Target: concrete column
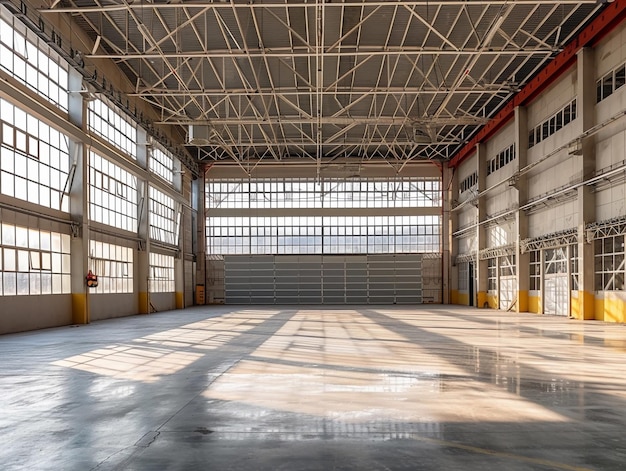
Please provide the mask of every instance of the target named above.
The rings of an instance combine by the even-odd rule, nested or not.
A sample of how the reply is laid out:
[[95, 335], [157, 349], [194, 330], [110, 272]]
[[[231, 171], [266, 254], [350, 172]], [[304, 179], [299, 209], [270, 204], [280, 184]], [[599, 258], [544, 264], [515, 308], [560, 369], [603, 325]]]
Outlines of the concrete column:
[[138, 212], [139, 216], [138, 225], [138, 234], [139, 240], [137, 254], [135, 264], [135, 280], [137, 284], [138, 300], [138, 313], [147, 314], [151, 313], [149, 294], [149, 278], [150, 274], [149, 267], [150, 240], [149, 235], [149, 211], [148, 188], [147, 182], [139, 180], [137, 189], [138, 195]]
[[88, 289], [86, 285], [86, 276], [88, 271], [89, 251], [88, 192], [88, 156], [82, 143], [70, 142], [70, 155], [74, 156], [73, 166], [75, 164], [74, 176], [70, 192], [70, 213], [73, 224], [70, 249], [71, 253], [72, 316], [74, 324], [86, 324], [90, 322], [89, 301]]
[[[477, 202], [477, 230], [476, 277], [477, 282], [476, 291], [476, 307], [481, 308], [488, 304], [488, 264], [487, 260], [480, 260], [479, 254], [482, 249], [487, 248], [486, 231], [485, 226], [481, 223], [486, 217], [485, 198], [480, 198]], [[476, 145], [476, 160], [478, 180], [478, 194], [486, 189], [486, 166], [487, 161], [486, 146], [483, 142]]]
[[176, 309], [182, 309], [185, 307], [184, 278], [184, 263], [183, 259], [177, 256], [174, 261], [175, 283], [175, 297]]
[[[451, 168], [444, 164], [442, 167], [442, 206], [443, 210], [442, 225], [442, 300], [443, 304], [457, 303], [458, 297], [458, 270], [456, 266], [452, 266], [452, 261], [458, 250], [452, 235], [457, 226], [457, 214], [451, 211], [453, 196], [458, 194], [458, 178], [455, 171]], [[457, 181], [455, 190], [453, 181]]]
[[[71, 266], [72, 314], [73, 324], [87, 324], [90, 320], [88, 289], [85, 278], [88, 271], [89, 253], [89, 248], [88, 189], [88, 151], [82, 143], [70, 141], [69, 149], [73, 171], [70, 175], [71, 183], [69, 190], [70, 216], [73, 223], [70, 248], [71, 252]], [[68, 109], [69, 121], [84, 130], [87, 104], [80, 93], [70, 93]], [[69, 80], [69, 89], [77, 91], [82, 90], [82, 76], [70, 67]]]
[[[521, 253], [521, 241], [528, 238], [528, 218], [525, 212], [518, 210], [516, 216], [517, 237], [515, 242], [517, 295], [516, 312], [528, 312], [529, 287], [530, 282], [529, 275], [530, 253]], [[516, 170], [523, 168], [527, 165], [528, 137], [528, 124], [527, 111], [525, 107], [517, 107], [515, 110], [515, 134]], [[517, 191], [517, 202], [519, 208], [528, 201], [528, 184], [526, 175], [521, 175], [516, 178], [515, 187]]]
[[[197, 256], [196, 271], [196, 282], [204, 291], [204, 298], [206, 299], [206, 233], [206, 187], [205, 183], [206, 175], [206, 170], [202, 170], [201, 177], [192, 182], [192, 204], [197, 210], [197, 216], [196, 220], [197, 226], [196, 252]], [[204, 304], [203, 300], [195, 298], [195, 304]]]
[[[595, 315], [594, 272], [594, 246], [585, 242], [585, 224], [595, 221], [595, 196], [591, 187], [583, 185], [578, 188], [577, 202], [578, 228], [579, 276], [578, 301], [570, 314], [579, 319], [594, 319]], [[595, 104], [596, 99], [595, 80], [595, 64], [594, 49], [584, 48], [577, 53], [577, 111], [576, 130], [581, 133], [589, 129], [595, 125]], [[592, 176], [596, 168], [595, 137], [591, 136], [582, 140], [580, 144], [580, 152], [576, 152], [572, 157], [576, 170], [575, 176], [582, 181]]]

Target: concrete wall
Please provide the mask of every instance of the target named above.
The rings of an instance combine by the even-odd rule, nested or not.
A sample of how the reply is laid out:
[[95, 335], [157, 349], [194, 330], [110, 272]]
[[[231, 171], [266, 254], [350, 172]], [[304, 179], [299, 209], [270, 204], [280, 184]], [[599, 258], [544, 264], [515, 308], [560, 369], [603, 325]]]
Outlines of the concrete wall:
[[40, 295], [36, 296], [2, 296], [2, 308], [0, 314], [0, 334], [19, 332], [46, 328], [63, 326], [72, 324], [72, 295]]

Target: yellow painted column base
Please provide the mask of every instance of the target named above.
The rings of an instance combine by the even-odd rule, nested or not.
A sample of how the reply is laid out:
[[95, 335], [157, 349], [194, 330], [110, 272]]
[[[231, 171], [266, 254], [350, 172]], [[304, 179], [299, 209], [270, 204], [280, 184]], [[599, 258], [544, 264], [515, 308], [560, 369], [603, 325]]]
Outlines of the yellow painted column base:
[[85, 293], [73, 293], [72, 296], [72, 322], [75, 324], [89, 324], [89, 312], [87, 294]]
[[596, 301], [594, 293], [592, 293], [585, 291], [578, 291], [578, 302], [575, 310], [573, 304], [571, 310], [571, 314], [574, 318], [582, 320], [592, 320], [596, 318], [595, 314], [596, 308]]
[[149, 314], [150, 312], [149, 299], [148, 293], [146, 292], [139, 292], [138, 301], [138, 313], [141, 314]]
[[488, 293], [483, 291], [478, 291], [477, 296], [477, 307], [480, 308], [489, 307], [488, 297]]
[[177, 309], [184, 309], [185, 306], [184, 301], [184, 293], [182, 292], [177, 292], [179, 291], [175, 292], [176, 308]]
[[458, 297], [459, 294], [457, 290], [450, 290], [450, 294], [449, 292], [450, 297], [449, 297], [451, 305], [452, 304], [459, 304]]

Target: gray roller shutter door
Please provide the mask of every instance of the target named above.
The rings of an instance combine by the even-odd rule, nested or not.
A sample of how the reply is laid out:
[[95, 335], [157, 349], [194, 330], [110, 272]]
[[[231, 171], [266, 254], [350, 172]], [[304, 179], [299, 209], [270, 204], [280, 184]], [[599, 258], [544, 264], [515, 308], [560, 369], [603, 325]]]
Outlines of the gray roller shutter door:
[[281, 255], [225, 256], [225, 303], [232, 304], [417, 304], [422, 303], [422, 256], [418, 254], [382, 254], [378, 255]]

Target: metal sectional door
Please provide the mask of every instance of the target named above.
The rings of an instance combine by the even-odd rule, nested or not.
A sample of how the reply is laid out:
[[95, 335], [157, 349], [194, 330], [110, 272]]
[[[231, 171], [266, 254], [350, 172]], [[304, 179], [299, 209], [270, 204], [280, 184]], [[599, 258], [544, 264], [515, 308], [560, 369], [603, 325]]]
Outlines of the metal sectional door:
[[224, 257], [225, 303], [232, 304], [415, 304], [422, 303], [422, 254], [387, 254], [383, 255], [256, 255], [250, 256], [236, 255]]

